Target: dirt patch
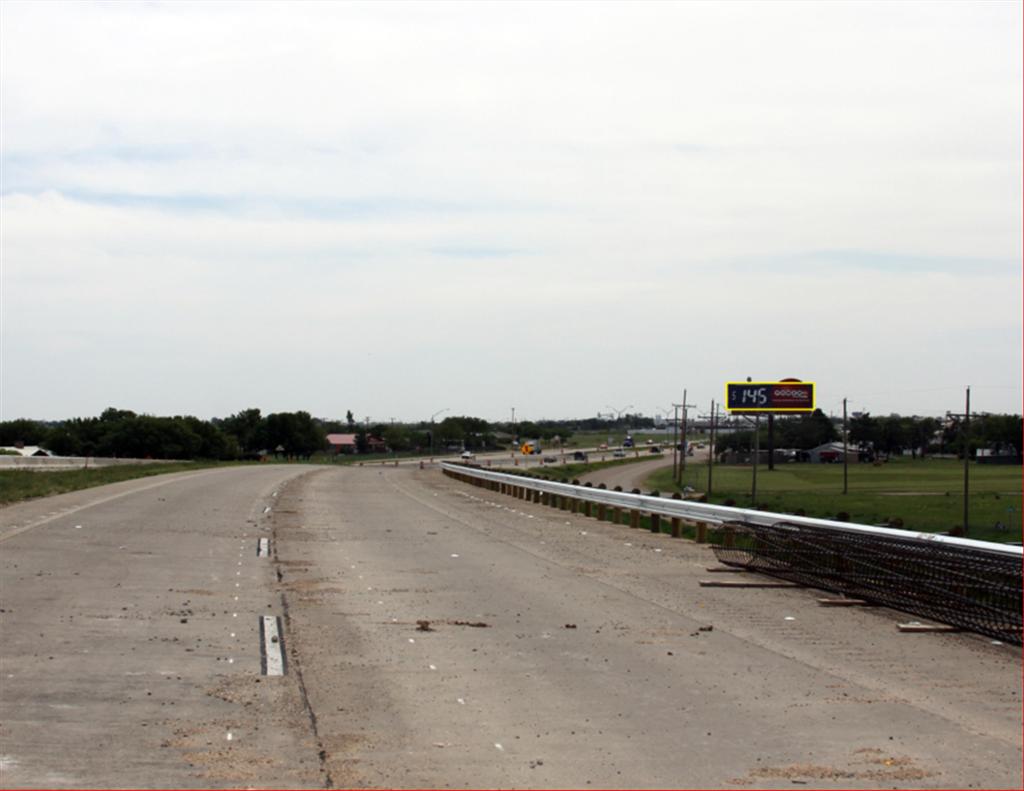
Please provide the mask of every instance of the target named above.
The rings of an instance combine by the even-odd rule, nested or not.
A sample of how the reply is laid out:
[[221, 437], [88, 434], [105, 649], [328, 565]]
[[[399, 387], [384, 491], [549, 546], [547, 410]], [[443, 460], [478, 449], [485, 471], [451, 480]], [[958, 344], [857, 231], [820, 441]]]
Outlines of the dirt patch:
[[937, 772], [926, 770], [915, 765], [914, 759], [908, 756], [892, 755], [879, 748], [862, 748], [853, 752], [846, 766], [838, 766], [798, 763], [774, 767], [762, 767], [749, 771], [749, 777], [760, 779], [783, 779], [797, 782], [821, 780], [867, 780], [878, 783], [898, 781], [902, 782], [917, 781], [936, 776]]

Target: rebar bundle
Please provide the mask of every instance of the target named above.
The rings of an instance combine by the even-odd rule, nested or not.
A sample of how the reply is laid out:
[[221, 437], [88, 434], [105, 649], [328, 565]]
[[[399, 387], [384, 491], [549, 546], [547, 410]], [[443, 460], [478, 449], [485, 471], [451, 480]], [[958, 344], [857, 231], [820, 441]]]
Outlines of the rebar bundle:
[[1022, 570], [1020, 558], [980, 548], [955, 547], [915, 536], [904, 538], [875, 535], [780, 522], [772, 525], [733, 524], [740, 540], [732, 547], [714, 546], [714, 551], [720, 562], [849, 596], [996, 638], [1007, 643], [1022, 644]]

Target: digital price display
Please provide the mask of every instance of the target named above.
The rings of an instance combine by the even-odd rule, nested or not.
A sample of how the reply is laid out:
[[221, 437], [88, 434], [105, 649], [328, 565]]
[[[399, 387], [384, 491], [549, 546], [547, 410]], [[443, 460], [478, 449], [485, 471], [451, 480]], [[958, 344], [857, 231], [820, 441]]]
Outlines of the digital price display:
[[812, 412], [814, 408], [814, 383], [806, 382], [728, 382], [726, 386], [726, 408], [730, 411], [749, 412], [786, 413]]

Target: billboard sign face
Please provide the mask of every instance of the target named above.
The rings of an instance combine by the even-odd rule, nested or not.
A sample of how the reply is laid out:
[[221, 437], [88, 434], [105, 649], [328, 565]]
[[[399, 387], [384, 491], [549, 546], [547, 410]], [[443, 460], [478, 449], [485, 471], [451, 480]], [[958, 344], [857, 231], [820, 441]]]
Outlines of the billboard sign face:
[[814, 411], [814, 383], [804, 382], [778, 381], [780, 382], [729, 382], [726, 386], [726, 407], [730, 412], [771, 413], [808, 413]]

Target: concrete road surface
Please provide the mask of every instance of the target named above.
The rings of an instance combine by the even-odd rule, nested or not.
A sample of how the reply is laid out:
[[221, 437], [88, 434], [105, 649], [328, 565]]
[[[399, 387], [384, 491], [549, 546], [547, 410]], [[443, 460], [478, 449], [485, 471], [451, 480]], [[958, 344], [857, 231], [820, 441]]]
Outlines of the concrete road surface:
[[[0, 785], [7, 787], [619, 787], [1016, 788], [1021, 780], [1020, 651], [973, 634], [898, 634], [899, 615], [885, 609], [821, 609], [810, 589], [700, 589], [713, 558], [707, 548], [532, 505], [452, 481], [433, 469], [254, 466], [147, 479], [0, 509]], [[259, 620], [267, 614], [281, 619], [286, 675], [262, 675]], [[256, 557], [260, 538], [270, 539], [270, 557]]]

